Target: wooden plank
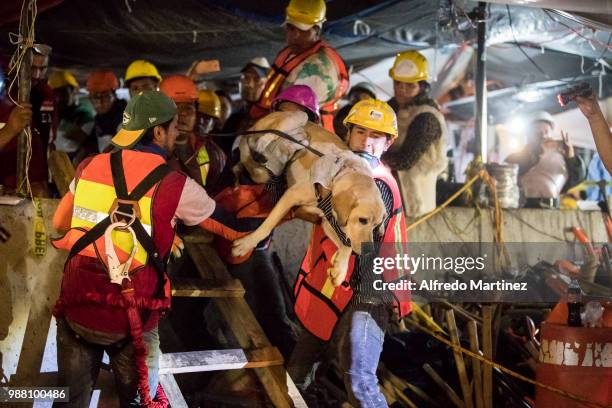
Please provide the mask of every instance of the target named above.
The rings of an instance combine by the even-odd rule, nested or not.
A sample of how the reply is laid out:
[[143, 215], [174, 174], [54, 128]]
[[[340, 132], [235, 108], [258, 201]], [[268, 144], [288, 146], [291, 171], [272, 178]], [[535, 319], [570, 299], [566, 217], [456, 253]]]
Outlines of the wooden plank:
[[49, 153], [48, 162], [49, 171], [53, 180], [56, 185], [61, 196], [64, 196], [69, 190], [69, 186], [75, 174], [75, 170], [73, 165], [66, 152], [55, 150]]
[[210, 371], [240, 369], [245, 367], [248, 362], [248, 358], [242, 349], [230, 349], [228, 350], [212, 350], [172, 353], [165, 353], [160, 356], [160, 374], [173, 374]]
[[197, 297], [201, 298], [234, 297], [243, 297], [245, 292], [241, 283], [238, 279], [220, 280], [203, 279], [181, 278], [172, 278], [171, 283], [172, 297]]
[[287, 372], [286, 378], [289, 396], [293, 403], [293, 408], [308, 408], [308, 406], [303, 398], [300, 393], [294, 382]]
[[173, 374], [159, 374], [159, 381], [162, 387], [170, 405], [173, 408], [189, 408], [185, 400], [179, 387]]
[[[493, 358], [492, 329], [492, 315], [493, 313], [492, 306], [488, 305], [484, 305], [482, 308], [483, 318], [482, 336], [483, 348], [483, 352], [485, 357], [492, 360]], [[482, 369], [483, 373], [483, 402], [485, 408], [493, 408], [492, 389], [492, 367], [488, 364], [484, 364]]]
[[209, 350], [188, 352], [164, 353], [160, 358], [160, 373], [166, 374], [167, 373], [177, 374], [182, 373], [227, 370], [250, 368], [257, 368], [275, 366], [281, 366], [284, 362], [284, 358], [275, 347], [270, 346], [262, 349], [257, 349], [246, 352], [241, 349]]
[[[453, 350], [454, 357], [462, 391], [464, 401], [467, 408], [473, 408], [473, 402], [470, 384], [467, 375], [466, 367], [464, 362], [463, 355], [460, 350], [454, 349]], [[446, 311], [446, 318], [452, 343], [458, 346], [461, 346], [453, 310], [451, 309]]]
[[214, 248], [209, 244], [189, 242], [188, 240], [185, 240], [185, 246], [200, 275], [204, 279], [230, 279], [232, 278], [230, 274], [222, 261], [219, 257]]
[[[480, 361], [475, 358], [471, 358], [475, 394], [474, 397], [475, 403], [477, 408], [484, 408], [482, 382], [482, 374]], [[467, 326], [470, 342], [470, 350], [476, 354], [480, 354], [480, 349], [478, 339], [477, 324], [473, 319], [467, 322]]]
[[182, 237], [185, 242], [197, 244], [208, 244], [214, 242], [215, 235], [199, 227], [192, 227], [189, 232]]
[[387, 379], [392, 383], [394, 387], [400, 390], [408, 389], [421, 399], [426, 402], [430, 407], [438, 408], [439, 404], [425, 393], [422, 389], [416, 386], [397, 376], [387, 369], [383, 367], [379, 367], [383, 377]]
[[465, 404], [455, 392], [439, 375], [429, 364], [424, 364], [423, 368], [425, 371], [432, 379], [446, 394], [456, 407], [461, 408], [465, 408]]

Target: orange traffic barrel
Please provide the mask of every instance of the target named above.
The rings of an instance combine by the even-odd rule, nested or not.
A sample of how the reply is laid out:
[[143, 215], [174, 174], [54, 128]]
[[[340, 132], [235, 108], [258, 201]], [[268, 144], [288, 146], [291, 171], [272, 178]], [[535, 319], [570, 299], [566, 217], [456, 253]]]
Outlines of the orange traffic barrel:
[[[605, 406], [612, 406], [612, 328], [594, 328], [576, 327], [547, 323], [542, 323], [541, 328], [541, 345], [536, 374], [536, 381], [582, 397]], [[591, 408], [592, 406], [572, 399], [540, 387], [536, 387], [536, 408]]]

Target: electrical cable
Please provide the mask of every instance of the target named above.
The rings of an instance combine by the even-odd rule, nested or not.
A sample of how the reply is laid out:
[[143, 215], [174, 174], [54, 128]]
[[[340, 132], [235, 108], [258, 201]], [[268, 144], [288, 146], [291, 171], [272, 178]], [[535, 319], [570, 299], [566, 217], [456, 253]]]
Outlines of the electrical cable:
[[518, 41], [517, 40], [514, 31], [510, 9], [509, 5], [506, 4], [507, 14], [508, 14], [509, 24], [514, 42], [523, 54], [534, 66], [539, 71], [548, 79], [550, 79], [549, 75], [526, 53]]

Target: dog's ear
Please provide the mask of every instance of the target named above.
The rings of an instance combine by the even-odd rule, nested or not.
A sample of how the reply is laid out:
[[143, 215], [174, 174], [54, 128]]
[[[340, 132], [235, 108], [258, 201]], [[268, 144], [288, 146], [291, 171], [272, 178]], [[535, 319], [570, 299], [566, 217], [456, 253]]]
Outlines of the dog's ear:
[[348, 189], [334, 195], [332, 189], [332, 207], [335, 213], [337, 221], [342, 227], [347, 225], [350, 214], [356, 203], [356, 197], [352, 190]]

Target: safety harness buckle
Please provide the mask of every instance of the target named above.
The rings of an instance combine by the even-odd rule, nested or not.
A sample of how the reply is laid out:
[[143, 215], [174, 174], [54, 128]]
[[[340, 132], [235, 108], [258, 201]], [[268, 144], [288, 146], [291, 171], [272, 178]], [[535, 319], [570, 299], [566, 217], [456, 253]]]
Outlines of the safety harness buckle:
[[[141, 213], [139, 204], [137, 200], [129, 200], [125, 199], [115, 198], [115, 199], [109, 211], [110, 216], [112, 223], [122, 223], [122, 222], [126, 225], [122, 227], [117, 227], [118, 229], [123, 230], [127, 229], [129, 227], [134, 223], [136, 219], [140, 219]], [[123, 206], [128, 205], [132, 207], [132, 212], [128, 213], [124, 211], [119, 210], [119, 206]]]

